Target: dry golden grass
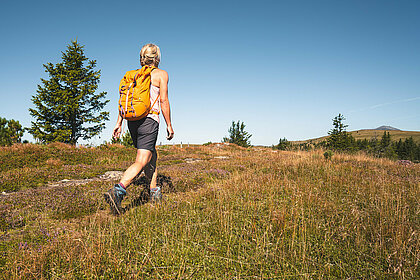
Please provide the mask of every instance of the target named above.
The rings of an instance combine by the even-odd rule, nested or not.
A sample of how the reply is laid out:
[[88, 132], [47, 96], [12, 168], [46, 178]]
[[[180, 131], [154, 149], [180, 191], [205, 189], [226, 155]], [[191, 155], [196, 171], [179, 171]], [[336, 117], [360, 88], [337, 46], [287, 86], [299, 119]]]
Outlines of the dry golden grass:
[[[337, 154], [325, 161], [322, 151], [303, 152], [275, 151], [268, 149], [241, 149], [233, 145], [213, 145], [198, 147], [162, 147], [159, 151], [160, 173], [171, 177], [174, 185], [162, 204], [144, 204], [131, 208], [120, 217], [111, 216], [100, 194], [110, 187], [110, 183], [100, 181], [77, 186], [54, 189], [34, 189], [2, 198], [2, 205], [10, 205], [2, 212], [5, 216], [1, 246], [3, 255], [0, 261], [1, 275], [6, 279], [261, 279], [413, 279], [419, 278], [420, 169], [418, 165], [403, 166], [387, 159], [375, 159], [362, 154], [353, 155]], [[141, 185], [129, 188], [129, 195], [123, 205], [128, 206], [142, 190]]]
[[[357, 140], [361, 140], [368, 139], [366, 140], [376, 139], [380, 140], [383, 135], [385, 131], [381, 130], [366, 129], [364, 130], [358, 130], [348, 132]], [[408, 138], [412, 137], [416, 143], [420, 143], [420, 131], [397, 131], [391, 130], [385, 132], [389, 132], [392, 142], [398, 142], [401, 138], [402, 142]], [[326, 141], [328, 136], [326, 136], [308, 140], [296, 141], [292, 141], [293, 143], [298, 144], [305, 143], [311, 141], [312, 143], [316, 143]]]

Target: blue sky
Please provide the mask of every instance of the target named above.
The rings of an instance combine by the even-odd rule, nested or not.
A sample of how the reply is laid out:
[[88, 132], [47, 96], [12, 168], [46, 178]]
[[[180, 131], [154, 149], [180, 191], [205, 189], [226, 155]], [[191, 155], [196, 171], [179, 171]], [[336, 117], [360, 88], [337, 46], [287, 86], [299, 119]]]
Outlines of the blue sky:
[[[97, 61], [102, 74], [99, 90], [108, 92], [110, 120], [102, 134], [88, 142], [95, 144], [109, 141], [117, 116], [118, 85], [125, 71], [139, 68], [139, 51], [142, 45], [151, 42], [158, 44], [162, 52], [161, 68], [168, 71], [170, 78], [169, 91], [175, 135], [174, 142], [192, 143], [219, 142], [227, 134], [232, 121], [243, 121], [254, 145], [276, 145], [279, 139], [298, 140], [324, 136], [332, 126], [332, 119], [341, 112], [345, 116], [349, 131], [388, 125], [405, 130], [420, 130], [420, 1], [161, 1], [131, 1], [122, 3], [117, 1], [41, 1], [3, 1], [0, 16], [1, 29], [0, 62], [0, 117], [17, 120], [27, 128], [33, 120], [27, 109], [34, 108], [31, 98], [35, 93], [41, 78], [48, 78], [42, 64], [60, 62], [61, 54], [72, 40], [76, 39], [85, 46], [86, 56]], [[166, 126], [162, 117], [158, 142], [168, 143], [165, 138]], [[29, 134], [25, 134], [24, 139], [33, 140]]]

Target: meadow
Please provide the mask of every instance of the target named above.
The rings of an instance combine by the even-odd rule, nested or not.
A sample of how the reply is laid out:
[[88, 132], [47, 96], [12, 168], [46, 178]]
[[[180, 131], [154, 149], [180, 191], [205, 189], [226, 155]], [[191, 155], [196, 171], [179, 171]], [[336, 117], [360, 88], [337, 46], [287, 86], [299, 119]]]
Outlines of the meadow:
[[[349, 133], [357, 140], [362, 140], [366, 139], [369, 140], [376, 139], [380, 140], [383, 135], [386, 130], [365, 129], [361, 130], [349, 131]], [[390, 130], [385, 132], [390, 134], [391, 141], [397, 142], [401, 139], [403, 141], [411, 137], [416, 143], [420, 143], [420, 131], [412, 131]], [[328, 136], [321, 137], [308, 140], [298, 141], [293, 141], [293, 143], [298, 144], [311, 142], [312, 143], [318, 143], [327, 140]]]
[[0, 148], [0, 243], [0, 278], [5, 279], [419, 279], [420, 240], [419, 236], [420, 214], [420, 164], [407, 165], [385, 159], [379, 159], [360, 154], [349, 155], [336, 153], [329, 161], [325, 159], [322, 151], [278, 151], [261, 147], [242, 148], [231, 144], [213, 144], [202, 146], [158, 146], [159, 183], [163, 187], [164, 199], [160, 204], [148, 203], [144, 196], [147, 185], [141, 178], [128, 189], [128, 196], [123, 202], [125, 213], [117, 217], [112, 215], [102, 196], [118, 179], [101, 177], [106, 171], [123, 171], [134, 159], [135, 149], [117, 145], [108, 145], [92, 148], [75, 147], [62, 144], [39, 145], [27, 144]]

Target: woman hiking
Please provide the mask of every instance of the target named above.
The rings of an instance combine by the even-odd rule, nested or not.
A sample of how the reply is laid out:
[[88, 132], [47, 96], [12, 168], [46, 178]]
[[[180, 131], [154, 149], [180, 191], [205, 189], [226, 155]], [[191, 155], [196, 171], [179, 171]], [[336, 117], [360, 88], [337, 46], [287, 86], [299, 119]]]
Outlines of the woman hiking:
[[[167, 126], [167, 139], [172, 140], [174, 133], [171, 122], [170, 106], [168, 98], [168, 73], [158, 68], [161, 56], [159, 47], [153, 44], [145, 44], [140, 51], [140, 63], [142, 67], [146, 66], [151, 68], [150, 77], [150, 105], [152, 106], [147, 116], [139, 120], [128, 120], [128, 126], [132, 140], [137, 151], [135, 162], [125, 171], [119, 183], [115, 185], [107, 192], [103, 194], [106, 201], [110, 206], [113, 213], [118, 215], [122, 213], [121, 203], [124, 197], [127, 193], [126, 190], [136, 176], [144, 169], [147, 178], [151, 180], [150, 189], [150, 199], [157, 202], [162, 196], [160, 187], [156, 187], [156, 163], [157, 155], [155, 146], [157, 139], [159, 127], [159, 114], [161, 110]], [[120, 112], [116, 125], [113, 131], [113, 138], [119, 138], [121, 134], [123, 118]]]

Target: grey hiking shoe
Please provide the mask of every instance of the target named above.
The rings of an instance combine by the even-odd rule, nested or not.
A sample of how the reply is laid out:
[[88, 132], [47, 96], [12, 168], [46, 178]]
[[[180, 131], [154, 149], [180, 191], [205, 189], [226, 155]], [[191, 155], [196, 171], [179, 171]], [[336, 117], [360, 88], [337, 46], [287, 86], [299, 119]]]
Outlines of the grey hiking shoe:
[[123, 188], [118, 184], [116, 184], [116, 185], [105, 193], [104, 194], [105, 201], [110, 205], [111, 211], [114, 215], [120, 215], [122, 212], [121, 202], [126, 194], [126, 190]]
[[156, 187], [151, 189], [150, 190], [150, 201], [153, 202], [160, 202], [162, 199], [162, 194], [161, 189], [160, 187]]

